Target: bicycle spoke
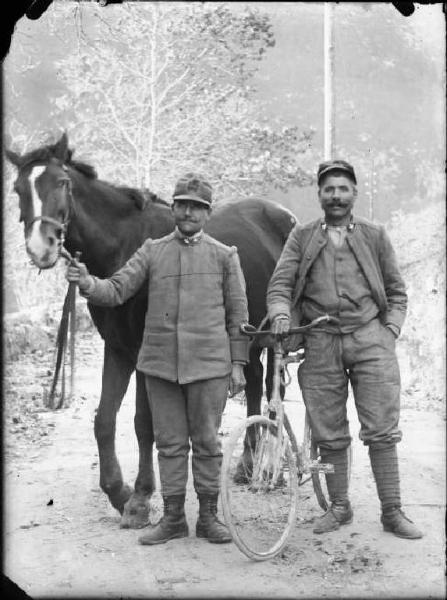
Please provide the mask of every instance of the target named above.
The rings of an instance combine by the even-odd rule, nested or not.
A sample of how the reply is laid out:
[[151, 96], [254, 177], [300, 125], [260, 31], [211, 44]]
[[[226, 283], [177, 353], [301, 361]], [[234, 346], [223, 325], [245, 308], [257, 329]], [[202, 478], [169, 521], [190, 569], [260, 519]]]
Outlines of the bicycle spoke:
[[246, 427], [242, 427], [232, 434], [225, 450], [222, 471], [222, 501], [225, 517], [236, 544], [248, 557], [258, 560], [270, 558], [279, 552], [285, 544], [294, 524], [296, 509], [296, 496], [297, 480], [295, 463], [287, 433], [283, 429], [283, 435], [279, 436], [276, 424], [265, 417], [248, 418]]

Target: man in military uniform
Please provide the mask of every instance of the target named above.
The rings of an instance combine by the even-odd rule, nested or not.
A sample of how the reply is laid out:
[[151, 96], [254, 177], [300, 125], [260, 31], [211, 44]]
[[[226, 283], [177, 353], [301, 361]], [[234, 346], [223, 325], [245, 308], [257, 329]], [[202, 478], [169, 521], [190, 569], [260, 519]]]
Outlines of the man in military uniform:
[[248, 359], [248, 341], [240, 333], [240, 324], [249, 321], [245, 285], [236, 247], [227, 246], [204, 233], [203, 228], [211, 214], [212, 190], [208, 182], [200, 176], [190, 173], [176, 182], [172, 209], [176, 226], [175, 231], [159, 240], [148, 239], [121, 268], [108, 279], [92, 277], [81, 262], [68, 268], [67, 279], [78, 283], [81, 294], [94, 304], [109, 306], [123, 304], [148, 280], [148, 304], [143, 339], [136, 367], [145, 374], [148, 398], [152, 413], [155, 439], [158, 452], [161, 487], [165, 512], [159, 523], [138, 539], [141, 544], [153, 545], [189, 535], [184, 511], [190, 442], [192, 446], [192, 469], [194, 485], [200, 504], [196, 535], [215, 543], [231, 542], [231, 537], [226, 527], [217, 517], [217, 504], [222, 453], [218, 432], [229, 389], [232, 394], [241, 391], [245, 384], [243, 368]]
[[325, 313], [338, 318], [338, 325], [326, 324], [312, 330], [304, 336], [305, 358], [299, 369], [299, 383], [310, 420], [313, 437], [319, 446], [322, 462], [334, 464], [334, 473], [325, 475], [332, 506], [317, 522], [314, 533], [326, 533], [352, 521], [353, 513], [348, 495], [348, 451], [351, 441], [346, 409], [349, 381], [352, 387], [361, 428], [359, 437], [367, 447], [381, 505], [383, 529], [403, 538], [420, 538], [422, 534], [401, 510], [400, 485], [396, 445], [402, 436], [399, 426], [400, 400], [400, 376], [395, 347], [407, 311], [407, 295], [391, 243], [383, 227], [353, 215], [353, 207], [357, 196], [356, 177], [353, 166], [341, 159], [320, 164], [317, 175], [319, 200], [325, 217], [303, 226], [297, 224], [290, 234], [269, 284], [267, 295], [268, 312], [274, 333], [283, 333], [289, 329], [291, 316], [295, 314], [302, 325]]

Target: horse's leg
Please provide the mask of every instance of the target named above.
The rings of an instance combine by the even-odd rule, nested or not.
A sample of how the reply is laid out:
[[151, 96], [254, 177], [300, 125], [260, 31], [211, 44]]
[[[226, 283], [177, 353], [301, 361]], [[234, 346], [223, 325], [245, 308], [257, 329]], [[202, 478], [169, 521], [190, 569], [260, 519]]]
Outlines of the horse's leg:
[[146, 392], [144, 376], [141, 372], [136, 371], [136, 411], [134, 420], [135, 430], [139, 447], [139, 469], [135, 484], [135, 491], [129, 499], [125, 506], [121, 521], [120, 528], [140, 528], [145, 526], [149, 523], [150, 503], [150, 499], [155, 488], [155, 480], [153, 466], [153, 445], [154, 439], [152, 421], [152, 417]]
[[[260, 413], [261, 402], [263, 390], [263, 366], [261, 360], [261, 348], [252, 347], [250, 351], [250, 363], [245, 367], [246, 387], [245, 389], [247, 401], [247, 416], [255, 415]], [[251, 468], [251, 459], [256, 442], [256, 430], [252, 426], [247, 432], [244, 444], [244, 450], [243, 455], [239, 461], [238, 468], [234, 477], [236, 483], [246, 483], [246, 474]], [[267, 365], [265, 381], [267, 399], [271, 399], [273, 387], [274, 357], [273, 351], [270, 347], [267, 351]], [[281, 398], [284, 399], [285, 387], [281, 382], [280, 389]]]
[[[247, 417], [260, 414], [260, 410], [263, 388], [263, 366], [260, 358], [262, 349], [254, 346], [250, 347], [249, 363], [244, 367], [244, 372], [246, 381], [245, 392], [247, 404]], [[247, 430], [244, 442], [244, 448], [242, 456], [240, 457], [234, 479], [235, 483], [247, 483], [246, 477], [247, 473], [252, 470], [252, 462], [253, 450], [256, 445], [256, 431], [254, 425]]]
[[260, 410], [263, 388], [263, 366], [260, 359], [262, 348], [252, 346], [250, 349], [249, 362], [245, 367], [244, 372], [246, 381], [245, 392], [247, 403], [247, 417], [250, 416], [260, 414]]
[[123, 482], [121, 469], [115, 453], [115, 434], [117, 413], [127, 389], [131, 375], [135, 365], [105, 343], [104, 350], [104, 360], [102, 378], [102, 387], [100, 400], [94, 423], [94, 430], [98, 448], [100, 467], [100, 487], [107, 495], [112, 505], [122, 514], [124, 507], [132, 492], [131, 488]]
[[[267, 364], [265, 382], [267, 399], [270, 400], [272, 395], [273, 387], [274, 363], [274, 353], [272, 348], [267, 348]], [[285, 394], [285, 387], [281, 377], [280, 390], [280, 396], [283, 401]]]

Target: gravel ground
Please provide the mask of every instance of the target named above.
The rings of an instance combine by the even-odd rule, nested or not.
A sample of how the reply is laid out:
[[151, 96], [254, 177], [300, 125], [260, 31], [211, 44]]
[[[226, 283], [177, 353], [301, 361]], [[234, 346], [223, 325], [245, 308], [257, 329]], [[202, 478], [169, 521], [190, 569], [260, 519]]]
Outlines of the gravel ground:
[[[354, 436], [351, 493], [355, 515], [353, 523], [323, 537], [312, 534], [312, 522], [321, 513], [310, 489], [299, 509], [299, 520], [289, 543], [281, 555], [266, 563], [254, 563], [241, 554], [234, 544], [215, 546], [193, 536], [197, 507], [192, 487], [188, 491], [186, 510], [191, 532], [190, 537], [152, 548], [140, 546], [136, 541], [141, 532], [119, 529], [119, 516], [100, 489], [97, 452], [93, 432], [93, 420], [100, 389], [102, 344], [97, 335], [84, 332], [77, 341], [77, 392], [71, 405], [59, 411], [50, 411], [42, 405], [42, 388], [49, 385], [53, 358], [49, 352], [25, 353], [20, 360], [5, 364], [4, 373], [4, 573], [31, 597], [178, 598], [200, 597], [263, 598], [445, 598], [444, 560], [445, 556], [445, 417], [439, 403], [427, 407], [416, 397], [403, 398], [402, 423], [404, 438], [399, 449], [403, 497], [407, 513], [425, 532], [424, 539], [413, 541], [402, 540], [382, 531], [379, 521], [379, 507], [365, 449], [356, 438], [357, 420], [350, 404], [352, 430]], [[119, 412], [117, 428], [117, 450], [125, 478], [131, 482], [137, 474], [137, 447], [133, 427], [133, 382]], [[224, 447], [230, 430], [244, 417], [245, 407], [239, 401], [229, 400], [221, 430]], [[302, 419], [302, 407], [295, 381], [287, 390], [286, 409], [293, 424]], [[158, 492], [154, 496], [154, 517], [159, 514], [160, 498]]]

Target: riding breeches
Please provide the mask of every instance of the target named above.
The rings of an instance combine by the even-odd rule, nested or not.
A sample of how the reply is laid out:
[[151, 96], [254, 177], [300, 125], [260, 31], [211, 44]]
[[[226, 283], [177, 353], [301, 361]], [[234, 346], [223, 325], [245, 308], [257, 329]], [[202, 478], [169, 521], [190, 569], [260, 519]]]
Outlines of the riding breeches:
[[348, 394], [348, 383], [351, 383], [358, 416], [361, 427], [359, 436], [365, 445], [380, 447], [399, 442], [402, 436], [399, 426], [400, 402], [400, 376], [395, 347], [395, 340], [391, 331], [376, 318], [349, 334], [335, 334], [315, 329], [305, 335], [305, 358], [299, 369], [298, 378], [304, 401], [307, 409], [314, 438], [322, 449], [335, 450], [348, 447], [351, 441], [346, 406]]
[[155, 442], [157, 447], [162, 496], [185, 495], [188, 475], [188, 462], [190, 446], [192, 447], [192, 469], [195, 491], [199, 494], [218, 494], [222, 454], [221, 445], [218, 433], [227, 396], [230, 377], [225, 377], [198, 381], [181, 385], [177, 383], [151, 376], [146, 376], [146, 387], [153, 420]]

